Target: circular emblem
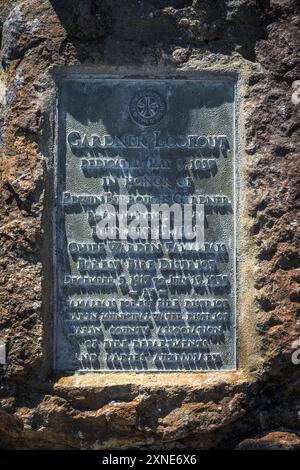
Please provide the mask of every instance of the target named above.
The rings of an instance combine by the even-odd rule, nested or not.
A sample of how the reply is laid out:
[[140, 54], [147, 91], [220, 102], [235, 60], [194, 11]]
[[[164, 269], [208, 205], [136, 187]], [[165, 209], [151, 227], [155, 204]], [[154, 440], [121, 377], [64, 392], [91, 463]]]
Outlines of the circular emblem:
[[150, 126], [155, 124], [161, 120], [164, 116], [166, 111], [166, 103], [163, 97], [158, 93], [154, 91], [150, 90], [144, 90], [135, 94], [130, 102], [129, 109], [131, 116], [135, 122], [144, 126]]

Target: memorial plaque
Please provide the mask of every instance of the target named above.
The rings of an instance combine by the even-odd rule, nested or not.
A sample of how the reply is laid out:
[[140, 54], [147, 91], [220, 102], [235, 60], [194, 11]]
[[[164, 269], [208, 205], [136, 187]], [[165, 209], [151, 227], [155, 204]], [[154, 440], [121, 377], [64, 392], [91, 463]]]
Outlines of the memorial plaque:
[[89, 77], [63, 79], [60, 88], [58, 110], [58, 145], [56, 169], [55, 242], [54, 264], [56, 297], [55, 338], [55, 370], [76, 371], [182, 371], [235, 369], [235, 162], [234, 155], [235, 143], [234, 126], [235, 82], [227, 77], [204, 79], [140, 79]]

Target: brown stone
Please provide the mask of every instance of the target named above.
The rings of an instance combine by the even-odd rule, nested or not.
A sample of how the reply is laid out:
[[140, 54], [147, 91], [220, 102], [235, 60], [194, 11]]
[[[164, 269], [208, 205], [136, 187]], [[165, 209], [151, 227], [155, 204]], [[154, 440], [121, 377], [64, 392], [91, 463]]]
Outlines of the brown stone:
[[[2, 24], [0, 91], [1, 119], [1, 174], [0, 339], [7, 345], [7, 364], [0, 367], [0, 449], [46, 449], [177, 448], [254, 448], [299, 448], [300, 366], [292, 363], [293, 343], [299, 338], [299, 220], [299, 103], [295, 97], [295, 81], [299, 80], [299, 9], [297, 1], [167, 1], [123, 1], [73, 0], [68, 8], [61, 8], [62, 2], [54, 0], [1, 0], [0, 17]], [[55, 116], [55, 75], [70, 66], [117, 73], [159, 73], [233, 71], [239, 75], [241, 99], [240, 120], [240, 174], [242, 190], [239, 210], [240, 230], [240, 280], [238, 336], [238, 368], [237, 372], [164, 374], [93, 374], [58, 377], [52, 374], [52, 267], [49, 255], [52, 245], [51, 207], [53, 199], [53, 143]], [[271, 429], [288, 429], [289, 432], [273, 432], [256, 439], [246, 437], [261, 435]]]
[[246, 439], [240, 443], [237, 447], [238, 450], [300, 450], [300, 438], [296, 433], [286, 432], [277, 431], [275, 432], [271, 432], [261, 437], [249, 439]]

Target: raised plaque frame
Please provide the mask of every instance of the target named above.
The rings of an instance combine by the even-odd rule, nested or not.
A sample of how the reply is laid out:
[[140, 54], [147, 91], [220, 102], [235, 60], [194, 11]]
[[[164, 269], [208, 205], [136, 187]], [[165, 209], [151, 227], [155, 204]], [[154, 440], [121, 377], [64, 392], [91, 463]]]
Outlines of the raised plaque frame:
[[[218, 370], [185, 370], [168, 370], [164, 369], [160, 370], [140, 370], [124, 369], [118, 370], [114, 369], [110, 370], [105, 369], [89, 370], [84, 371], [84, 372], [105, 373], [121, 373], [140, 372], [145, 373], [182, 372], [186, 373], [226, 371], [235, 370], [237, 366], [236, 347], [237, 338], [236, 331], [236, 325], [238, 294], [237, 269], [237, 215], [238, 193], [237, 177], [238, 173], [238, 164], [237, 160], [238, 150], [238, 136], [236, 110], [239, 105], [237, 75], [234, 73], [204, 73], [202, 74], [189, 72], [188, 74], [183, 73], [175, 76], [169, 75], [151, 76], [147, 75], [143, 76], [133, 76], [107, 74], [91, 73], [84, 73], [76, 70], [76, 73], [67, 73], [57, 81], [59, 89], [63, 82], [70, 80], [81, 81], [114, 80], [185, 80], [214, 81], [225, 81], [231, 84], [234, 90], [233, 117], [232, 123], [233, 127], [233, 177], [234, 199], [233, 203], [234, 211], [233, 220], [234, 228], [234, 232], [233, 236], [234, 244], [233, 254], [234, 258], [234, 306], [235, 310], [234, 321], [234, 342], [235, 348], [234, 352], [235, 360], [232, 367]], [[56, 148], [54, 164], [55, 198], [53, 224], [54, 255], [53, 259], [55, 320], [54, 318], [54, 370], [68, 372], [75, 372], [74, 370], [57, 368], [56, 353], [56, 328], [58, 306], [57, 291], [56, 262], [57, 237], [56, 228], [58, 207], [57, 200], [60, 189], [60, 183], [58, 174], [60, 154], [61, 136], [57, 124], [56, 131]], [[63, 116], [63, 112], [58, 106], [57, 113], [57, 122], [61, 122]], [[76, 372], [83, 372], [83, 370], [76, 370]]]

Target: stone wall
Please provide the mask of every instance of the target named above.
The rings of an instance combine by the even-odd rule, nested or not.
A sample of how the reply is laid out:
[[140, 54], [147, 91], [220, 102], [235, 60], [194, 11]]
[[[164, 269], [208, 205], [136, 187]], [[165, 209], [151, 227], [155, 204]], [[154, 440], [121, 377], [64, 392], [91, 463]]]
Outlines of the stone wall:
[[[0, 365], [0, 448], [13, 449], [189, 448], [299, 448], [300, 366], [293, 364], [291, 358], [299, 332], [299, 233], [297, 229], [299, 209], [299, 106], [300, 102], [299, 43], [299, 3], [295, 0], [64, 0], [0, 0], [1, 38], [0, 98], [1, 102], [1, 225], [0, 338], [7, 346], [7, 365]], [[239, 141], [240, 185], [239, 221], [239, 289], [238, 368], [236, 372], [160, 374], [92, 374], [61, 377], [53, 375], [51, 368], [53, 305], [51, 249], [52, 243], [53, 164], [55, 121], [56, 76], [68, 67], [80, 67], [89, 70], [122, 74], [162, 73], [231, 71], [238, 74], [240, 87]]]

